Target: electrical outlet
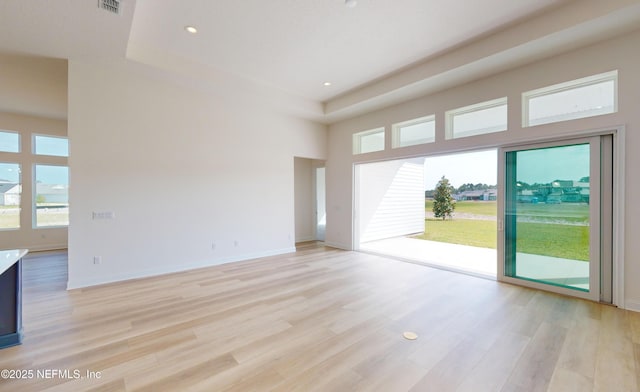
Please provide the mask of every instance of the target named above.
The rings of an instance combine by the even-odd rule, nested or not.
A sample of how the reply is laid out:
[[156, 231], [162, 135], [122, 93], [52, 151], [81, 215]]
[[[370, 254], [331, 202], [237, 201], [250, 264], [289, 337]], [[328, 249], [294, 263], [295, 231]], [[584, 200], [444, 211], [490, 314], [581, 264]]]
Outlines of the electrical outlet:
[[238, 240], [234, 240], [234, 247], [238, 247], [239, 243]]
[[216, 243], [214, 242], [212, 242], [211, 249], [214, 250], [216, 249]]
[[93, 262], [96, 266], [97, 265], [101, 264], [102, 260], [102, 257], [100, 256], [94, 256], [93, 258]]

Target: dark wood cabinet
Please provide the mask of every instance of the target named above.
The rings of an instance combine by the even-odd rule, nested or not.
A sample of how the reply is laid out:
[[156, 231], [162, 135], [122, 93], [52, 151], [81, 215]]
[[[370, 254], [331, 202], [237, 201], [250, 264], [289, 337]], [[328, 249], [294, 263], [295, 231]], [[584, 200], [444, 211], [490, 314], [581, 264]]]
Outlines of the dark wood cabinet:
[[20, 344], [22, 341], [22, 259], [27, 252], [26, 250], [10, 250], [6, 251], [0, 251], [0, 349]]

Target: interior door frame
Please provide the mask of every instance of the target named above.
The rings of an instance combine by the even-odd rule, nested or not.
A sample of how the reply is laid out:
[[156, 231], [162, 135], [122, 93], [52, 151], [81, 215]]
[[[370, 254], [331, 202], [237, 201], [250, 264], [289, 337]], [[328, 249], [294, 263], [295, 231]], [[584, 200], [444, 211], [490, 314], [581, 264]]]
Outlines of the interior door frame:
[[625, 172], [625, 130], [623, 125], [619, 127], [579, 132], [548, 138], [523, 140], [516, 143], [501, 145], [498, 149], [498, 187], [499, 191], [498, 204], [498, 230], [497, 269], [497, 280], [518, 285], [599, 301], [599, 286], [597, 296], [593, 289], [588, 293], [505, 276], [505, 237], [504, 224], [506, 195], [505, 188], [505, 156], [506, 150], [526, 149], [532, 146], [567, 144], [580, 140], [607, 135], [612, 135], [613, 141], [613, 177], [612, 208], [613, 212], [612, 237], [612, 304], [620, 307], [625, 308], [624, 297], [624, 201], [625, 188], [624, 184]]
[[[323, 160], [316, 163], [316, 161], [312, 161], [312, 177], [313, 185], [312, 183], [314, 220], [313, 219], [314, 227], [314, 237], [316, 241], [324, 242], [326, 239], [326, 164]], [[325, 216], [325, 230], [321, 239], [318, 230], [320, 219], [320, 213], [319, 208], [320, 202], [318, 197], [320, 191], [318, 181], [318, 173], [322, 168], [323, 172], [323, 180], [322, 189], [324, 201], [323, 209]]]

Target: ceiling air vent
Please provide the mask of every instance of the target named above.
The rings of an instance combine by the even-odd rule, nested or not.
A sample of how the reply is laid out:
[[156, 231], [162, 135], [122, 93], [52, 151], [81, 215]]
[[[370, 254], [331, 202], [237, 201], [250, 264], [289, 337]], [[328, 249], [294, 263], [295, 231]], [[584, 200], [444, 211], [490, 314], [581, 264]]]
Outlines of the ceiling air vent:
[[118, 14], [120, 13], [120, 6], [121, 0], [98, 0], [98, 7], [105, 10], [113, 13]]

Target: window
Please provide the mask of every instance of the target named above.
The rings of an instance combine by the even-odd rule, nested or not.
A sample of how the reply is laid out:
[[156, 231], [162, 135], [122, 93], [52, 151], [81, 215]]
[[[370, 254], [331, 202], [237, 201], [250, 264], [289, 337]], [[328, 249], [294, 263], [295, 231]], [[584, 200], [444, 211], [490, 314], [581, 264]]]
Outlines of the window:
[[68, 191], [69, 185], [68, 167], [64, 166], [44, 165], [36, 164], [34, 176], [35, 180], [34, 188], [35, 190], [34, 202], [36, 214], [35, 215], [35, 221], [36, 227], [65, 226], [69, 225], [69, 212]]
[[523, 127], [532, 126], [613, 113], [617, 111], [617, 71], [614, 71], [551, 86], [523, 93]]
[[507, 130], [507, 97], [502, 98], [473, 105], [452, 110], [446, 112], [446, 135], [447, 139], [459, 138], [503, 131]]
[[0, 131], [0, 152], [7, 152], [16, 153], [20, 152], [20, 136], [18, 133], [7, 131]]
[[37, 155], [47, 155], [52, 156], [67, 157], [69, 156], [68, 147], [68, 139], [64, 137], [53, 137], [49, 136], [35, 135], [34, 138], [34, 153]]
[[357, 133], [353, 135], [353, 154], [360, 154], [378, 151], [381, 151], [385, 149], [385, 128], [377, 128], [379, 129], [370, 130]]
[[392, 125], [392, 147], [396, 148], [421, 144], [430, 143], [435, 142], [435, 116], [431, 115], [431, 116], [424, 117]]
[[0, 163], [0, 229], [16, 229], [20, 227], [21, 179], [20, 165], [16, 163]]

